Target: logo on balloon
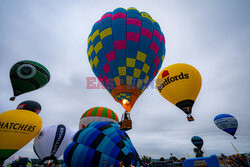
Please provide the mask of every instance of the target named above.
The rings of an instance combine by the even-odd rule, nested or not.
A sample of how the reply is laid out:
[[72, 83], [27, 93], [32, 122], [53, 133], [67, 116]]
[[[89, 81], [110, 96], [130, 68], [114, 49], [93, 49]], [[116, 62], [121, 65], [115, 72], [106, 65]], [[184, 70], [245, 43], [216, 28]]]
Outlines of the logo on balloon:
[[17, 74], [20, 78], [24, 79], [28, 79], [33, 77], [36, 73], [36, 67], [32, 66], [34, 65], [28, 64], [23, 64], [17, 68]]
[[[177, 75], [172, 77], [168, 76], [166, 79], [165, 77], [164, 81], [160, 84], [161, 85], [156, 88], [161, 92], [164, 87], [171, 83], [176, 81], [185, 79], [189, 79], [189, 74], [187, 73], [183, 74], [185, 73], [181, 72], [180, 75]], [[169, 75], [169, 72], [167, 71], [164, 71], [162, 74], [162, 76], [167, 77], [165, 76]], [[165, 72], [165, 74], [163, 73]]]
[[164, 71], [162, 74], [162, 78], [164, 78], [169, 75], [169, 74], [168, 70]]

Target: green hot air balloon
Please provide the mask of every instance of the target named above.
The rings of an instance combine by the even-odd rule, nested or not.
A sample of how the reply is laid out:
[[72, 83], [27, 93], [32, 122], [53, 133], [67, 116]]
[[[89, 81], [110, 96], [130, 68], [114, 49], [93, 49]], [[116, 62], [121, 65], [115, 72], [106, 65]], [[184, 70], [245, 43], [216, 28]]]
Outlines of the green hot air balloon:
[[14, 102], [16, 96], [32, 91], [38, 89], [42, 87], [48, 83], [50, 79], [50, 74], [47, 68], [42, 65], [39, 63], [33, 61], [25, 60], [24, 61], [20, 61], [13, 65], [10, 71], [10, 78], [13, 90], [14, 96], [9, 99]]

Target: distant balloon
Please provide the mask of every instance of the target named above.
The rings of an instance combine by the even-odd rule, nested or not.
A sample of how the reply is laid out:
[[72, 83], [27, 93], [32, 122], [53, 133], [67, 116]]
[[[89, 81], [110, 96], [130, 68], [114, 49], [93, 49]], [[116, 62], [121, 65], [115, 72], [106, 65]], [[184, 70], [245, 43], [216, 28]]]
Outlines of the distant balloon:
[[37, 136], [35, 137], [33, 147], [34, 151], [41, 161], [41, 163], [47, 164], [49, 160], [56, 161], [63, 153], [68, 144], [72, 142], [73, 137], [74, 133], [71, 129], [61, 124], [57, 125], [53, 125], [48, 127], [43, 128]]
[[191, 117], [192, 109], [193, 105], [200, 91], [202, 82], [200, 73], [197, 69], [190, 65], [182, 63], [178, 63], [169, 66], [162, 70], [159, 74], [156, 81], [157, 87], [158, 90], [161, 95], [170, 102], [175, 105], [186, 113], [188, 117], [188, 121], [192, 121], [194, 120], [192, 116]]
[[26, 100], [28, 101], [25, 101], [21, 103], [17, 106], [17, 110], [18, 109], [28, 110], [36, 113], [39, 114], [41, 110], [41, 106], [38, 102], [30, 100]]
[[201, 149], [203, 145], [203, 139], [201, 137], [197, 136], [193, 136], [191, 139], [191, 141], [197, 148]]
[[25, 61], [21, 61], [13, 65], [10, 71], [10, 78], [14, 94], [14, 97], [10, 98], [10, 100], [14, 101], [16, 96], [38, 89], [42, 87], [49, 82], [50, 78], [50, 74], [47, 68], [40, 64], [36, 62], [27, 60], [23, 60]]
[[20, 149], [33, 139], [38, 133], [40, 130], [42, 126], [42, 120], [38, 114], [25, 110], [9, 110], [11, 111], [7, 111], [0, 114], [0, 163], [9, 157]]
[[237, 138], [234, 136], [236, 132], [238, 125], [237, 119], [233, 116], [228, 114], [219, 114], [221, 115], [217, 115], [214, 119], [214, 122], [217, 127], [222, 130], [226, 132], [227, 133], [228, 133], [234, 137], [235, 140]]
[[115, 112], [108, 108], [104, 107], [93, 107], [85, 112], [82, 116], [80, 120], [79, 127], [79, 129], [85, 128], [87, 125], [95, 121], [109, 121], [114, 122], [118, 124], [119, 121], [117, 116]]
[[165, 56], [165, 38], [158, 23], [146, 12], [141, 12], [134, 8], [128, 8], [127, 10], [123, 8], [118, 8], [113, 11], [105, 14], [94, 24], [88, 39], [88, 49], [87, 54], [92, 69], [96, 76], [116, 101], [122, 105], [129, 113], [136, 101], [155, 77], [160, 69]]
[[68, 145], [69, 146], [65, 149], [64, 156], [64, 161], [67, 166], [76, 167], [82, 166], [87, 167], [96, 167], [104, 165], [105, 166], [115, 166], [113, 167], [120, 166], [121, 160], [125, 166], [134, 165], [139, 167], [141, 161], [129, 137], [125, 131], [121, 131], [119, 125], [115, 123], [109, 122], [105, 122], [97, 121], [88, 125], [88, 127], [84, 129], [79, 130], [75, 135], [72, 143]]

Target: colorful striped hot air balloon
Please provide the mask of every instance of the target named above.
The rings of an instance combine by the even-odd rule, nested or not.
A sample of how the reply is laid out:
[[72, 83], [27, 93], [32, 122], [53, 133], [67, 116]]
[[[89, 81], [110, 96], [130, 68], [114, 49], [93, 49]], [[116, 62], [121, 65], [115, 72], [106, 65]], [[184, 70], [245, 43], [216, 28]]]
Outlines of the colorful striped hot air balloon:
[[79, 129], [85, 128], [87, 125], [95, 121], [107, 121], [114, 122], [118, 124], [119, 120], [115, 112], [108, 108], [104, 107], [93, 107], [86, 111], [82, 116], [79, 123]]
[[125, 166], [135, 165], [134, 166], [139, 167], [141, 161], [129, 137], [125, 131], [120, 130], [120, 126], [116, 124], [117, 123], [96, 121], [89, 124], [87, 128], [79, 130], [75, 135], [72, 143], [68, 145], [64, 152], [64, 161], [67, 166], [76, 167], [82, 166], [83, 167], [92, 167], [113, 166], [115, 167], [120, 166], [121, 161]]
[[201, 149], [203, 145], [203, 139], [201, 137], [197, 136], [193, 136], [191, 139], [191, 141], [197, 148]]
[[14, 94], [14, 97], [11, 97], [10, 100], [14, 101], [16, 96], [38, 89], [42, 87], [48, 83], [50, 79], [50, 74], [47, 68], [45, 67], [39, 63], [33, 61], [25, 60], [17, 63], [13, 65], [10, 71], [10, 78]]
[[112, 12], [108, 12], [101, 17], [94, 25], [88, 39], [88, 49], [87, 54], [92, 69], [96, 76], [117, 102], [118, 102], [129, 112], [138, 98], [143, 92], [158, 73], [165, 55], [165, 41], [164, 36], [158, 23], [148, 14], [144, 12], [140, 12], [134, 8], [122, 9], [124, 8], [117, 8]]

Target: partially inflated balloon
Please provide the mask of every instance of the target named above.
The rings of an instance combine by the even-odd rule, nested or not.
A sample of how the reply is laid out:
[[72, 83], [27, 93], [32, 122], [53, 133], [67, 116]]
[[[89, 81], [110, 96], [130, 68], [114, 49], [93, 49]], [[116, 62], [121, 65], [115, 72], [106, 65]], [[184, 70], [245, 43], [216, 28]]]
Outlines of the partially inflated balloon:
[[36, 62], [27, 60], [23, 60], [25, 61], [21, 61], [13, 65], [10, 71], [10, 78], [14, 94], [14, 98], [13, 96], [10, 100], [14, 100], [16, 96], [20, 95], [24, 93], [32, 91], [44, 86], [44, 85], [48, 83], [50, 79], [50, 74], [47, 68], [40, 64]]
[[5, 166], [7, 167], [32, 167], [32, 161], [28, 158], [21, 158], [19, 159], [18, 159], [10, 164], [10, 165]]
[[80, 120], [79, 127], [79, 129], [85, 128], [87, 125], [95, 121], [109, 121], [117, 123], [119, 122], [118, 118], [115, 112], [108, 108], [104, 107], [93, 107], [85, 112], [82, 116]]
[[41, 105], [37, 102], [32, 100], [28, 100], [26, 101], [25, 101], [21, 103], [17, 106], [17, 110], [18, 109], [28, 110], [36, 113], [39, 114], [41, 110]]
[[37, 135], [40, 130], [42, 126], [42, 120], [38, 114], [25, 110], [9, 110], [11, 111], [7, 111], [0, 114], [0, 161], [3, 161], [9, 157], [24, 146], [29, 142]]
[[43, 163], [48, 163], [47, 159], [48, 160], [52, 160], [54, 161], [62, 155], [64, 151], [68, 144], [72, 142], [73, 137], [74, 133], [71, 129], [61, 124], [57, 125], [53, 125], [48, 127], [43, 128], [40, 132], [35, 138], [33, 147], [34, 151], [39, 158], [42, 162]]
[[236, 140], [236, 137], [234, 136], [236, 132], [238, 125], [237, 119], [233, 116], [228, 114], [219, 114], [221, 115], [217, 115], [214, 119], [214, 122], [216, 126], [227, 133], [228, 133], [234, 137]]
[[190, 65], [182, 63], [178, 63], [169, 66], [162, 70], [158, 75], [156, 85], [157, 83], [157, 88], [160, 94], [166, 99], [170, 102], [178, 107], [182, 110], [189, 116], [190, 116], [192, 111], [192, 107], [200, 91], [202, 82], [200, 73], [197, 69]]
[[164, 36], [158, 23], [148, 14], [144, 12], [140, 12], [134, 8], [122, 9], [124, 8], [117, 8], [112, 12], [108, 12], [101, 17], [94, 25], [88, 39], [88, 58], [92, 69], [96, 76], [117, 102], [118, 102], [129, 112], [138, 98], [143, 92], [154, 78], [161, 67], [165, 52], [165, 41]]
[[201, 137], [197, 136], [193, 136], [191, 139], [192, 143], [198, 148], [201, 149], [203, 145], [203, 139]]
[[72, 143], [68, 145], [64, 153], [64, 161], [67, 166], [76, 167], [90, 167], [115, 166], [113, 167], [119, 166], [122, 161], [125, 166], [132, 165], [136, 166], [140, 166], [141, 161], [130, 139], [125, 131], [121, 131], [119, 125], [115, 123], [109, 122], [105, 122], [97, 121], [88, 125], [87, 128], [79, 130], [75, 135]]

